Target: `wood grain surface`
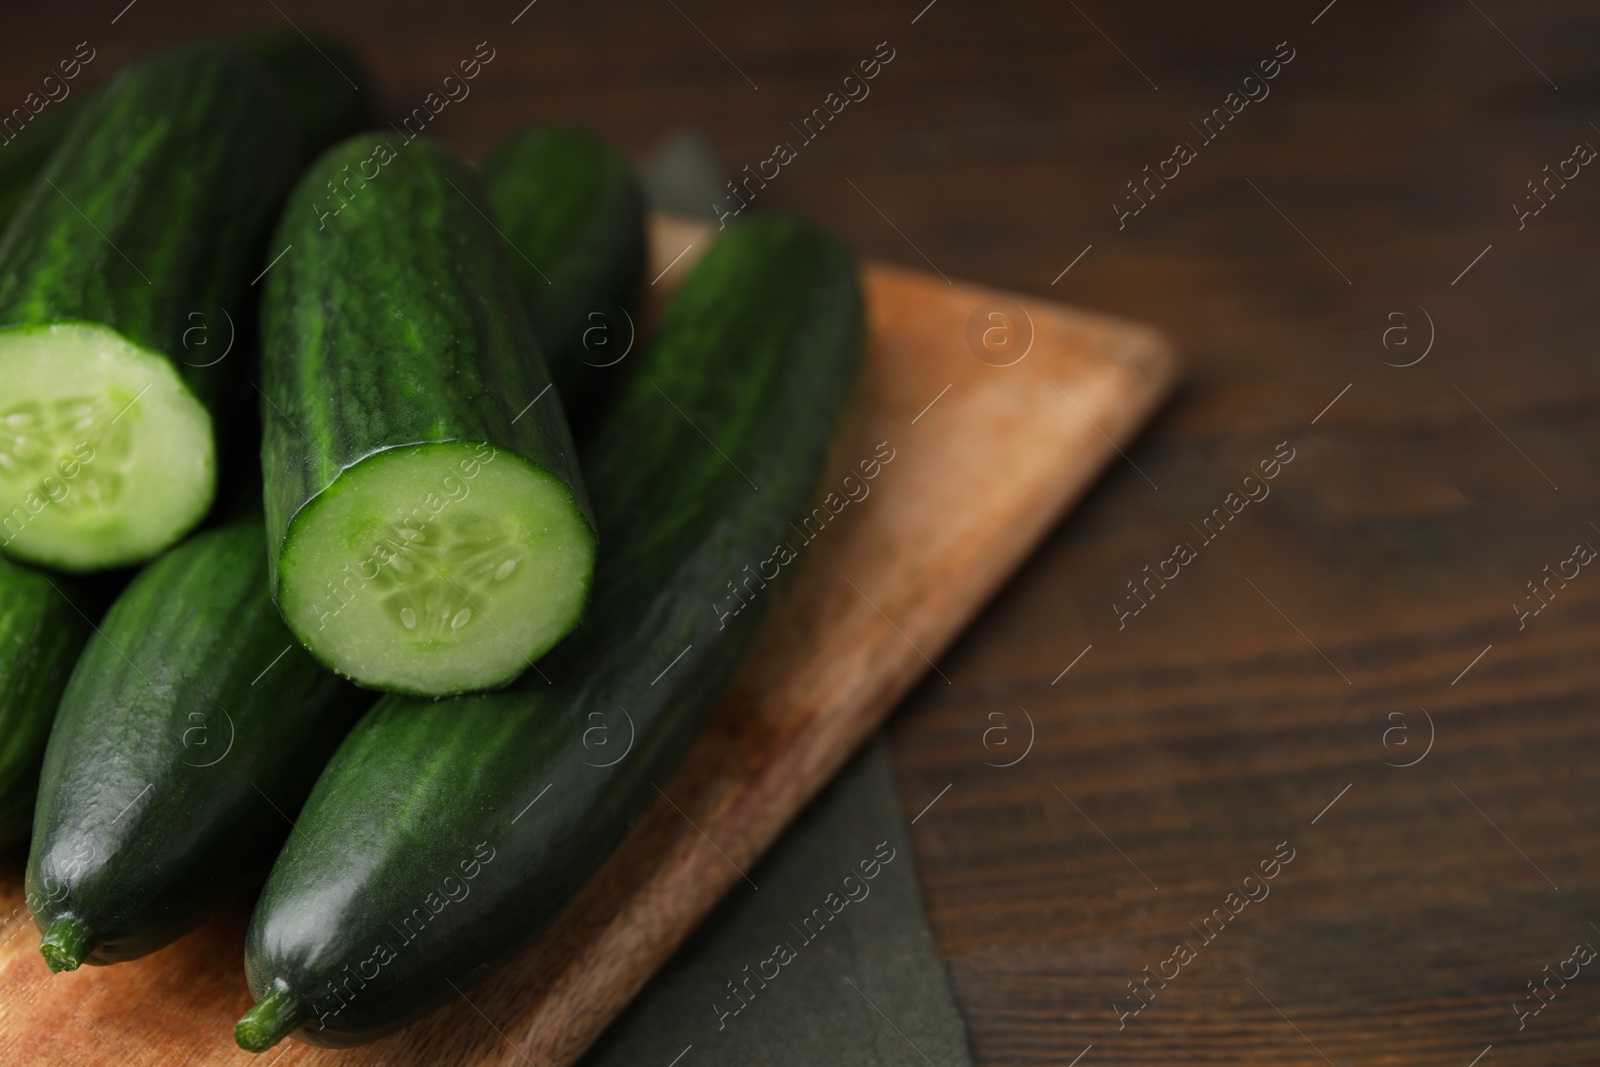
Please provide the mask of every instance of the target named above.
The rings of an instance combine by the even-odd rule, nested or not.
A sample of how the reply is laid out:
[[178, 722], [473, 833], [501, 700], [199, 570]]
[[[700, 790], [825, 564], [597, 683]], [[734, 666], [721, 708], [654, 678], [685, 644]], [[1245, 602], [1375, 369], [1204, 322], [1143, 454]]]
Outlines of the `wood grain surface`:
[[[1156, 424], [1046, 542], [950, 652], [900, 706], [891, 733], [905, 806], [913, 831], [929, 914], [981, 1064], [1385, 1064], [1443, 1067], [1588, 1064], [1600, 1058], [1600, 979], [1587, 969], [1534, 1002], [1528, 988], [1596, 937], [1599, 584], [1585, 569], [1521, 627], [1514, 607], [1600, 525], [1596, 256], [1600, 180], [1586, 166], [1519, 227], [1516, 205], [1583, 140], [1600, 147], [1600, 87], [1593, 60], [1600, 10], [1577, 0], [1323, 0], [1205, 4], [955, 0], [777, 5], [716, 0], [399, 3], [138, 1], [113, 1], [16, 6], [0, 35], [0, 90], [16, 102], [80, 39], [104, 42], [103, 70], [175, 38], [298, 20], [360, 39], [392, 112], [407, 112], [481, 39], [500, 49], [471, 98], [438, 116], [437, 135], [477, 155], [515, 124], [565, 116], [591, 123], [642, 158], [677, 126], [703, 131], [732, 174], [757, 164], [883, 40], [897, 56], [762, 193], [759, 202], [806, 211], [873, 257], [1157, 323], [1189, 359], [1184, 387]], [[1122, 630], [1112, 605], [1153, 567], [1285, 440], [1297, 457]], [[192, 938], [171, 951], [176, 966], [138, 1000], [153, 1021], [182, 1029], [166, 998], [186, 982], [238, 973]], [[1296, 857], [1211, 943], [1192, 930], [1286, 840]], [[1282, 41], [1296, 56], [1211, 141], [1195, 130]], [[1115, 208], [1186, 139], [1197, 154], [1120, 229]], [[1182, 938], [1200, 950], [1136, 1017], [1127, 983], [1165, 964]], [[54, 999], [40, 974], [33, 997], [0, 1009], [21, 1017]], [[91, 1031], [59, 1006], [62, 1035]]]
[[[1176, 377], [1177, 359], [1167, 342], [1147, 327], [875, 263], [864, 268], [868, 342], [860, 391], [834, 446], [822, 487], [837, 490], [821, 524], [808, 525], [794, 575], [779, 585], [753, 655], [701, 739], [624, 844], [546, 936], [513, 964], [450, 1007], [393, 1037], [355, 1050], [329, 1051], [291, 1043], [268, 1054], [274, 1064], [566, 1066], [575, 1060], [878, 725], [960, 631], [1164, 399]], [[173, 949], [115, 967], [89, 967], [52, 980], [37, 952], [38, 937], [26, 917], [19, 869], [11, 867], [0, 882], [1, 903], [13, 917], [0, 943], [0, 1062], [17, 1063], [228, 1064], [252, 1058], [231, 1044], [231, 1022], [251, 1003], [242, 981], [239, 915], [212, 922]], [[652, 297], [668, 295], [716, 235], [710, 224], [661, 219], [652, 227]]]

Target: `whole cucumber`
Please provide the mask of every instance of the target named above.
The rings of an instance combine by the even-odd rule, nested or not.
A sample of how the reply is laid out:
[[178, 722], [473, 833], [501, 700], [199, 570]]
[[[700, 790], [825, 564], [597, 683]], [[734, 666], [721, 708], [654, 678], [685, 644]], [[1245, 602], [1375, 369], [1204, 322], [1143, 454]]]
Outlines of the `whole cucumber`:
[[160, 948], [196, 924], [233, 890], [261, 872], [329, 754], [370, 698], [319, 667], [293, 640], [267, 595], [264, 527], [259, 516], [200, 534], [162, 556], [139, 574], [116, 600], [72, 672], [46, 749], [27, 872], [29, 899], [43, 902], [33, 915], [44, 935], [40, 950], [53, 971], [133, 959]]

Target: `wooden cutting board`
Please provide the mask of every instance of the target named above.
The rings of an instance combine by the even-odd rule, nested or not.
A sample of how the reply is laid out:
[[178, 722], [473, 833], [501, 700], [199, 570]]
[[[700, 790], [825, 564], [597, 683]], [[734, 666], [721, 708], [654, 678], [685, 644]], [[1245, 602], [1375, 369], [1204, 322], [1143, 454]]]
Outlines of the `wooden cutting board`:
[[[938, 670], [934, 662], [1053, 525], [1118, 455], [1175, 382], [1178, 361], [1165, 339], [1149, 328], [1022, 295], [1009, 294], [871, 262], [864, 269], [870, 339], [860, 397], [840, 434], [824, 487], [836, 487], [860, 461], [892, 456], [803, 550], [796, 575], [773, 605], [752, 658], [664, 794], [552, 931], [494, 977], [418, 1025], [364, 1048], [334, 1052], [288, 1042], [257, 1059], [233, 1046], [231, 1026], [251, 1002], [240, 965], [247, 908], [232, 908], [174, 946], [137, 962], [51, 976], [37, 952], [39, 938], [23, 906], [21, 856], [0, 861], [0, 1064], [259, 1064], [265, 1067], [410, 1065], [434, 1067], [563, 1067], [577, 1058], [920, 678]], [[716, 234], [703, 224], [660, 218], [654, 223], [651, 297], [668, 293]], [[1080, 650], [1063, 648], [1063, 666]]]

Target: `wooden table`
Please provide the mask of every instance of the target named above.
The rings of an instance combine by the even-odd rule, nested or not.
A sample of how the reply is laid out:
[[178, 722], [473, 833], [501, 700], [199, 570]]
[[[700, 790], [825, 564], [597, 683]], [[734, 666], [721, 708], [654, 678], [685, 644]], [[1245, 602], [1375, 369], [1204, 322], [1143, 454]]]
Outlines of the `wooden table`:
[[[756, 202], [803, 210], [870, 255], [1147, 320], [1169, 331], [1189, 357], [1190, 380], [1166, 413], [952, 650], [894, 720], [893, 748], [934, 931], [983, 1064], [1233, 1063], [1578, 1064], [1600, 1057], [1600, 974], [1575, 962], [1574, 945], [1600, 943], [1596, 698], [1600, 579], [1574, 560], [1575, 544], [1600, 545], [1600, 489], [1586, 462], [1600, 450], [1594, 283], [1600, 177], [1569, 161], [1578, 142], [1600, 145], [1600, 83], [1592, 74], [1600, 10], [1571, 2], [1116, 4], [949, 0], [887, 4], [596, 3], [515, 1], [365, 5], [276, 0], [287, 16], [362, 40], [390, 111], [407, 112], [484, 39], [497, 58], [429, 131], [475, 154], [516, 123], [562, 117], [589, 122], [642, 157], [673, 127], [691, 123], [711, 137], [731, 173], [766, 160], [779, 139], [800, 147]], [[0, 100], [18, 100], [82, 39], [97, 46], [96, 75], [173, 38], [283, 23], [275, 6], [170, 0], [113, 1], [19, 7], [0, 36]], [[810, 142], [791, 130], [885, 40], [895, 56]], [[1565, 168], [1539, 213], [1526, 183]], [[1293, 450], [1269, 483], [1246, 474]], [[1273, 80], [1244, 81], [1278, 53]]]

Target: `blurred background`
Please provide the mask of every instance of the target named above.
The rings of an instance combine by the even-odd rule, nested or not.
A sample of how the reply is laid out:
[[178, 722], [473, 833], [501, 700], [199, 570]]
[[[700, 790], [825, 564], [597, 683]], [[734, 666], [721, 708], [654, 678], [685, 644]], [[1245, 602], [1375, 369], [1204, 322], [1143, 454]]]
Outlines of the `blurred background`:
[[[1582, 1064], [1600, 1060], [1600, 976], [1574, 966], [1575, 945], [1597, 944], [1600, 578], [1573, 569], [1577, 545], [1600, 545], [1597, 175], [1586, 166], [1600, 143], [1599, 8], [1573, 0], [1210, 4], [937, 0], [789, 5], [702, 0], [406, 3], [110, 1], [11, 6], [0, 35], [0, 100], [19, 100], [83, 40], [95, 48], [90, 83], [175, 40], [294, 25], [347, 37], [370, 67], [384, 115], [405, 115], [484, 41], [496, 57], [427, 131], [474, 159], [519, 125], [556, 119], [585, 122], [646, 163], [685, 166], [684, 135], [701, 139], [724, 177], [768, 159], [779, 141], [801, 146], [757, 202], [820, 220], [868, 257], [1139, 319], [1166, 330], [1188, 360], [1176, 398], [939, 664], [953, 685], [923, 685], [893, 719], [890, 750], [937, 955], [946, 963], [977, 1063], [1218, 1063]], [[866, 60], [893, 58], [809, 141], [795, 129]], [[1147, 604], [1127, 588], [1184, 541], [1203, 549]], [[1261, 461], [1288, 456], [1265, 498], [1225, 504]], [[1266, 898], [1238, 904], [1244, 877], [1281, 862]], [[1199, 527], [1218, 506], [1238, 514], [1211, 543]]]

